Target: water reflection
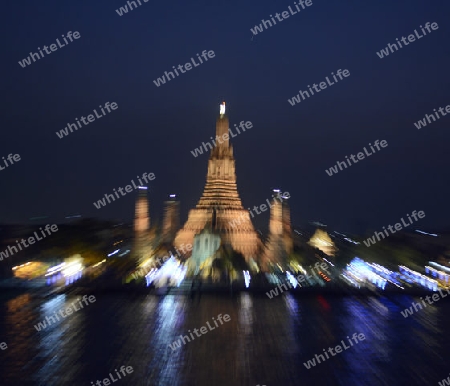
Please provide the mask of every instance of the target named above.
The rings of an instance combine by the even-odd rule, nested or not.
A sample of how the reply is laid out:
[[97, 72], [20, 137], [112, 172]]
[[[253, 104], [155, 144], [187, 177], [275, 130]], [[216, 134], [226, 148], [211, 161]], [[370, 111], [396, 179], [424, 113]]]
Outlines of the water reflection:
[[172, 350], [169, 346], [182, 335], [187, 335], [187, 328], [185, 331], [186, 303], [186, 299], [181, 296], [176, 296], [170, 295], [164, 297], [160, 300], [155, 313], [155, 317], [151, 325], [153, 330], [148, 349], [152, 352], [152, 359], [148, 365], [148, 372], [151, 378], [155, 380], [155, 384], [177, 386], [182, 384], [180, 374], [186, 355], [186, 346], [182, 344], [180, 348]]
[[33, 342], [34, 338], [32, 328], [32, 324], [34, 319], [34, 315], [31, 295], [27, 294], [23, 294], [6, 302], [5, 330], [0, 341], [5, 341], [8, 347], [6, 351], [1, 351], [2, 364], [10, 370], [7, 372], [0, 372], [3, 374], [1, 383], [6, 382], [20, 384], [22, 377], [21, 370], [31, 362], [34, 356], [36, 350], [33, 349]]
[[[391, 299], [350, 297], [338, 298], [317, 296], [301, 298], [286, 294], [272, 300], [241, 292], [235, 299], [228, 296], [205, 296], [196, 301], [180, 295], [134, 297], [107, 295], [98, 298], [96, 302], [52, 324], [39, 332], [32, 326], [75, 302], [75, 297], [58, 296], [48, 299], [41, 299], [23, 295], [4, 302], [0, 310], [0, 336], [8, 345], [8, 349], [0, 353], [1, 385], [41, 386], [81, 385], [103, 379], [120, 366], [133, 366], [134, 371], [123, 384], [141, 386], [266, 385], [340, 385], [351, 386], [370, 385], [435, 384], [448, 374], [448, 363], [446, 359], [450, 338], [445, 332], [450, 322], [450, 305], [444, 301], [420, 310], [406, 319], [399, 313], [417, 300], [405, 296]], [[351, 337], [355, 333], [365, 333], [366, 339], [308, 370], [303, 363], [344, 340], [348, 346], [347, 336]], [[168, 346], [181, 336], [205, 326], [220, 314], [229, 314], [231, 320], [173, 350]]]
[[[69, 298], [64, 295], [59, 295], [54, 298], [44, 302], [41, 308], [40, 321], [48, 320], [47, 327], [38, 333], [40, 340], [36, 342], [39, 353], [38, 361], [40, 356], [49, 359], [42, 363], [40, 369], [36, 372], [35, 377], [46, 384], [51, 384], [58, 380], [62, 383], [73, 379], [82, 369], [82, 359], [86, 343], [85, 329], [86, 317], [86, 313], [84, 308], [73, 312], [70, 316], [65, 310], [70, 307], [79, 298]], [[55, 316], [55, 314], [59, 316], [59, 320]]]

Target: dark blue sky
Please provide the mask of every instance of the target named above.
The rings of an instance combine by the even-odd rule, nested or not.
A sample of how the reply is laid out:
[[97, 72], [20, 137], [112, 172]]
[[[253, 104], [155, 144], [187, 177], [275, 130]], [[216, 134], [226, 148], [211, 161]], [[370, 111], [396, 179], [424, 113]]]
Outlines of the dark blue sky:
[[[232, 140], [235, 151], [238, 187], [245, 207], [263, 204], [274, 186], [290, 192], [293, 224], [319, 220], [343, 231], [357, 231], [392, 224], [415, 209], [427, 213], [420, 226], [425, 229], [448, 226], [448, 188], [450, 115], [418, 131], [413, 124], [435, 108], [449, 106], [450, 66], [450, 5], [445, 1], [315, 1], [305, 10], [253, 37], [250, 29], [271, 15], [288, 10], [295, 1], [151, 1], [120, 17], [114, 10], [125, 4], [125, 0], [64, 2], [23, 0], [4, 3], [1, 17], [2, 47], [2, 84], [0, 157], [19, 152], [23, 160], [0, 172], [1, 222], [25, 222], [32, 216], [49, 215], [54, 223], [71, 214], [130, 220], [134, 214], [134, 192], [97, 211], [92, 203], [146, 171], [156, 173], [150, 192], [152, 218], [161, 217], [164, 195], [174, 192], [180, 194], [183, 222], [189, 209], [196, 205], [204, 186], [208, 155], [193, 157], [190, 152], [214, 134], [219, 102], [226, 100], [231, 125], [242, 120], [253, 122], [253, 128]], [[324, 171], [377, 139], [386, 139], [389, 147], [330, 178]], [[107, 101], [118, 103], [119, 109], [60, 140], [54, 133]], [[287, 101], [309, 84], [320, 82], [338, 69], [349, 69], [351, 76], [293, 107]], [[428, 22], [438, 22], [439, 29], [382, 60], [375, 53]], [[67, 31], [79, 31], [81, 38], [23, 69], [18, 62], [39, 48], [50, 44]], [[216, 57], [158, 88], [152, 81], [179, 64], [184, 64], [203, 50], [213, 50]], [[265, 227], [269, 213], [257, 217], [256, 226]]]

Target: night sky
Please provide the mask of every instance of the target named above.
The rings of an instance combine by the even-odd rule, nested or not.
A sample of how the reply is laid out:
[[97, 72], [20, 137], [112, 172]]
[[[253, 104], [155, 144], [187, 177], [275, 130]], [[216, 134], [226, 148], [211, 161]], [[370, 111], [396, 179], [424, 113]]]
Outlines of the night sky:
[[[450, 114], [418, 131], [413, 124], [435, 109], [450, 105], [450, 42], [450, 4], [446, 1], [313, 1], [313, 5], [253, 37], [250, 29], [263, 20], [294, 6], [294, 1], [150, 1], [120, 17], [115, 10], [127, 3], [123, 0], [96, 1], [7, 1], [2, 7], [2, 84], [0, 157], [20, 153], [21, 161], [0, 172], [0, 222], [27, 223], [32, 216], [49, 216], [49, 222], [60, 222], [71, 215], [130, 221], [134, 216], [135, 191], [98, 210], [92, 203], [145, 172], [157, 175], [149, 190], [151, 219], [162, 218], [162, 203], [168, 193], [180, 194], [182, 223], [200, 198], [205, 183], [208, 155], [194, 158], [190, 152], [214, 135], [220, 102], [226, 101], [230, 124], [251, 120], [253, 128], [232, 139], [235, 154], [238, 188], [245, 208], [263, 204], [276, 186], [290, 193], [292, 224], [303, 225], [310, 221], [321, 221], [338, 230], [357, 233], [393, 224], [414, 210], [425, 210], [426, 216], [417, 227], [426, 230], [446, 228], [450, 223], [447, 217], [450, 125]], [[287, 100], [313, 83], [319, 83], [337, 69], [349, 69], [351, 76], [292, 107]], [[388, 147], [331, 177], [324, 171], [377, 139], [388, 141]], [[118, 109], [60, 140], [55, 133], [106, 102], [117, 102]], [[375, 53], [402, 36], [407, 36], [427, 22], [437, 22], [440, 28], [381, 60]], [[205, 50], [214, 50], [215, 57], [157, 88], [152, 81]], [[39, 47], [48, 46], [69, 31], [78, 31], [82, 37], [24, 68], [17, 63]], [[256, 228], [267, 227], [268, 211], [255, 219]]]

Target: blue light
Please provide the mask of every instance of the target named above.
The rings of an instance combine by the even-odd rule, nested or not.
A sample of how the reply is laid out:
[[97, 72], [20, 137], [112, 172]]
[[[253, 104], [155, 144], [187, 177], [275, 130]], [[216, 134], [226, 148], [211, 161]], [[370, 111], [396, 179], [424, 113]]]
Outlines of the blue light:
[[438, 237], [438, 236], [437, 234], [433, 234], [425, 232], [418, 230], [414, 230], [417, 232], [422, 234], [429, 235], [434, 237]]
[[250, 277], [249, 271], [243, 271], [245, 283], [246, 288], [248, 288], [251, 280], [251, 275]]
[[294, 288], [296, 288], [298, 284], [298, 282], [294, 276], [288, 271], [286, 271], [286, 275], [288, 280]]

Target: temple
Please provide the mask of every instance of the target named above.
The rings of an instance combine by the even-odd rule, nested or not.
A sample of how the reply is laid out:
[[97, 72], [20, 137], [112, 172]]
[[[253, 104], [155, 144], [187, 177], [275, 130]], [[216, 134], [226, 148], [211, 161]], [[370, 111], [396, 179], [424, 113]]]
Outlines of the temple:
[[243, 208], [237, 189], [235, 167], [235, 160], [233, 154], [233, 148], [229, 141], [229, 121], [225, 111], [225, 102], [220, 107], [220, 113], [216, 122], [216, 139], [214, 148], [210, 145], [211, 149], [205, 186], [204, 191], [195, 209], [190, 210], [187, 220], [182, 229], [177, 233], [174, 244], [178, 248], [185, 244], [194, 244], [194, 236], [201, 233], [210, 224], [214, 224], [214, 233], [219, 236], [222, 244], [231, 246], [233, 250], [242, 254], [248, 263], [255, 263], [262, 244], [252, 224], [249, 211]]
[[269, 236], [265, 246], [262, 262], [262, 269], [265, 271], [273, 270], [277, 267], [284, 269], [288, 269], [289, 257], [293, 251], [293, 244], [292, 231], [290, 217], [290, 211], [287, 199], [289, 198], [289, 195], [282, 195], [279, 189], [274, 190], [274, 194], [271, 207], [269, 229]]
[[[231, 132], [224, 102], [222, 103], [216, 122], [216, 139], [207, 144], [211, 151], [209, 159], [205, 185], [203, 193], [195, 208], [189, 211], [188, 218], [183, 227], [179, 229], [179, 202], [173, 193], [165, 203], [164, 217], [160, 232], [155, 227], [151, 228], [148, 208], [147, 187], [140, 187], [136, 203], [133, 256], [138, 265], [138, 272], [143, 272], [160, 266], [166, 257], [176, 254], [186, 267], [190, 276], [200, 274], [206, 277], [211, 277], [221, 280], [223, 276], [236, 278], [237, 272], [241, 273], [244, 268], [256, 272], [262, 271], [269, 272], [287, 270], [293, 250], [293, 242], [288, 201], [290, 197], [288, 192], [283, 193], [278, 189], [273, 190], [273, 198], [270, 202], [266, 200], [270, 208], [269, 236], [263, 244], [251, 221], [252, 212], [243, 207], [237, 188], [233, 148], [229, 140]], [[248, 267], [243, 268], [242, 262]]]
[[147, 192], [147, 187], [139, 186], [138, 195], [135, 208], [134, 231], [134, 241], [132, 257], [138, 261], [142, 261], [146, 257], [151, 255], [153, 251], [152, 244], [154, 236], [150, 229], [150, 222]]
[[176, 200], [176, 194], [170, 194], [168, 200], [164, 202], [165, 207], [164, 212], [163, 224], [162, 229], [162, 242], [172, 244], [179, 228], [179, 201]]

